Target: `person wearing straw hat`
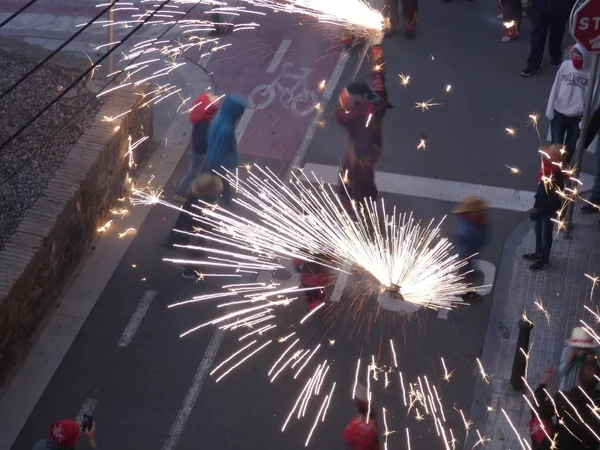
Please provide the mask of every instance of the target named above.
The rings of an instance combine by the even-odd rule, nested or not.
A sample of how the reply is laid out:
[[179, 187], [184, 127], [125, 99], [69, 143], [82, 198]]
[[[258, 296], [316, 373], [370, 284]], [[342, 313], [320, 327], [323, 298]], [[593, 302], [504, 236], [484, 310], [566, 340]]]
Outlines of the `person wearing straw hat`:
[[[467, 265], [460, 269], [462, 274], [466, 275], [472, 272], [471, 261], [470, 257], [480, 252], [487, 244], [489, 240], [489, 222], [487, 211], [489, 208], [486, 202], [479, 198], [474, 196], [469, 196], [454, 208], [453, 212], [456, 216], [455, 241], [455, 247], [461, 260], [467, 260]], [[476, 301], [484, 299], [481, 295], [474, 291], [470, 291], [463, 295], [463, 299], [467, 301]]]
[[576, 386], [580, 369], [583, 364], [597, 359], [597, 350], [598, 345], [594, 338], [583, 327], [576, 327], [572, 329], [571, 337], [566, 342], [566, 346], [563, 350], [558, 370], [561, 375], [559, 389], [566, 392]]

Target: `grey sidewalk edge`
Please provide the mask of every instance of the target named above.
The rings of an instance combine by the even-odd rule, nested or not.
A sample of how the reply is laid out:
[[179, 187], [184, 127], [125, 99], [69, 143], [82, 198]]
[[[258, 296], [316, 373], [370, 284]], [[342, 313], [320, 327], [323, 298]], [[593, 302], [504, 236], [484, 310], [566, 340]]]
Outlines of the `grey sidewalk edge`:
[[[494, 283], [495, 288], [485, 336], [482, 354], [480, 359], [484, 369], [493, 365], [501, 346], [501, 338], [500, 319], [506, 306], [506, 301], [510, 288], [510, 280], [513, 274], [514, 259], [518, 256], [516, 253], [522, 240], [532, 227], [531, 221], [527, 219], [518, 223], [505, 242], [502, 252], [497, 277]], [[472, 430], [481, 430], [485, 428], [487, 408], [486, 403], [490, 404], [492, 385], [487, 383], [478, 377], [476, 383], [469, 415], [469, 419], [473, 421]], [[462, 449], [471, 449], [475, 443], [479, 439], [475, 432], [471, 432]]]

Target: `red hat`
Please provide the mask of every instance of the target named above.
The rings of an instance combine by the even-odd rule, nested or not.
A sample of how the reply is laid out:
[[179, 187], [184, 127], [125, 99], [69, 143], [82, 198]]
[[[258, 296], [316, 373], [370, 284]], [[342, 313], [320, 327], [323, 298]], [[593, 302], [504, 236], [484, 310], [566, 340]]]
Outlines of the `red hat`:
[[49, 432], [49, 438], [57, 444], [70, 448], [75, 448], [79, 437], [80, 427], [76, 421], [67, 419], [54, 422], [51, 424]]

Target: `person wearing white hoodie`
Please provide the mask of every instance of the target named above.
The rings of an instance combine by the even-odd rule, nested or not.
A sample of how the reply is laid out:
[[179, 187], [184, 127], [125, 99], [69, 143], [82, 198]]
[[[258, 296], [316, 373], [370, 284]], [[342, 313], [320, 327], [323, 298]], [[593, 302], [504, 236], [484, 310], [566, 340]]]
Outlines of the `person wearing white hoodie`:
[[563, 61], [558, 70], [549, 96], [546, 115], [550, 121], [551, 139], [551, 144], [559, 144], [564, 146], [568, 154], [566, 159], [569, 163], [575, 150], [580, 131], [579, 125], [583, 115], [588, 86], [589, 77], [590, 57], [589, 53], [578, 44], [572, 47], [569, 60]]

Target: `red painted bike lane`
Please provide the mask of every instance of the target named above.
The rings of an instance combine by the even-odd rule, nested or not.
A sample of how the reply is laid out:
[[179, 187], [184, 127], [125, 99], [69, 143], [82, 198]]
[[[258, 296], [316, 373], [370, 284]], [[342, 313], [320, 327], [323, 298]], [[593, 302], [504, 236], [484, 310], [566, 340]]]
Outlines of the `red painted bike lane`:
[[316, 22], [280, 13], [258, 17], [260, 25], [256, 30], [236, 32], [224, 38], [220, 45], [232, 45], [213, 55], [207, 70], [212, 72], [219, 93], [237, 92], [248, 98], [248, 109], [241, 121], [242, 126], [248, 126], [240, 143], [240, 153], [260, 162], [261, 158], [289, 163], [297, 150], [310, 122], [315, 119], [324, 88], [335, 67], [342, 49], [335, 32]]

